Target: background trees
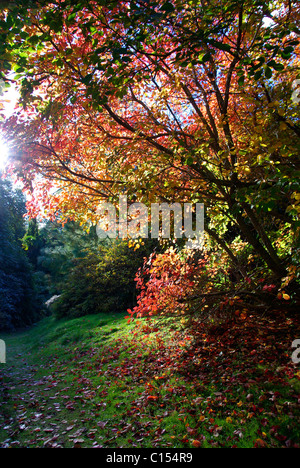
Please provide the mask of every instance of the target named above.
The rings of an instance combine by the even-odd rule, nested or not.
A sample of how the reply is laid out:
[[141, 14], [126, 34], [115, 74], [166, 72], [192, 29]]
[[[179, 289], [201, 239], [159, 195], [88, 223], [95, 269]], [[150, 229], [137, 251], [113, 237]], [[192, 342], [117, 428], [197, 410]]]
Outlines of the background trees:
[[23, 216], [25, 209], [25, 202], [21, 192], [13, 190], [11, 184], [0, 180], [0, 330], [25, 326], [31, 324], [40, 317], [41, 309], [41, 304], [38, 303], [33, 279], [33, 269], [22, 247], [21, 240], [25, 232], [25, 226]]
[[130, 249], [126, 242], [107, 240], [98, 241], [95, 227], [91, 227], [88, 233], [81, 226], [73, 222], [67, 223], [64, 227], [56, 223], [49, 222], [41, 229], [40, 234], [44, 242], [43, 247], [40, 252], [38, 263], [39, 275], [45, 275], [45, 283], [48, 288], [50, 295], [60, 295], [51, 308], [58, 317], [77, 317], [89, 314], [125, 312], [128, 307], [136, 306], [136, 299], [135, 274], [143, 264], [144, 258], [149, 256], [155, 245], [153, 241], [141, 244], [139, 249]]

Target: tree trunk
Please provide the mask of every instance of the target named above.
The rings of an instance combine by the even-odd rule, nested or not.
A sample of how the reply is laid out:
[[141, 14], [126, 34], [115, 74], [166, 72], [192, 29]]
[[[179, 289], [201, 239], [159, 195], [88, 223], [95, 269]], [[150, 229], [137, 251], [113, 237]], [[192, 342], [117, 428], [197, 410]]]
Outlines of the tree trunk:
[[[259, 239], [255, 237], [251, 230], [243, 218], [242, 214], [237, 214], [235, 217], [237, 221], [238, 225], [248, 242], [252, 245], [255, 250], [266, 263], [273, 273], [279, 278], [285, 277], [287, 273], [285, 268], [282, 264], [279, 257], [276, 261], [264, 247], [261, 243]], [[261, 237], [259, 233], [256, 229], [257, 234]]]

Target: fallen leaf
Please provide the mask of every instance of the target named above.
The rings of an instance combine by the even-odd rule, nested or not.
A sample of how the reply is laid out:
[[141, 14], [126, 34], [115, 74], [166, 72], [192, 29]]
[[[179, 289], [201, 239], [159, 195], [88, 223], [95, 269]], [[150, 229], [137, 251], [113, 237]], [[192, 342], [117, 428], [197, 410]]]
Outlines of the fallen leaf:
[[261, 439], [256, 439], [255, 443], [255, 447], [258, 448], [265, 448], [266, 446], [266, 442]]
[[202, 447], [201, 446], [201, 442], [200, 441], [196, 439], [197, 440], [192, 440], [192, 443], [193, 447], [198, 448]]

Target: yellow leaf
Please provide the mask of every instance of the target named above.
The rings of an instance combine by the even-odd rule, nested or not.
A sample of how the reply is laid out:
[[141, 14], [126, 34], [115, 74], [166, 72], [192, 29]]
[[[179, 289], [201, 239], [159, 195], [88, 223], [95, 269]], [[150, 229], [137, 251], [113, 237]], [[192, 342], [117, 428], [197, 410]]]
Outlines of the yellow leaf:
[[281, 131], [287, 130], [288, 127], [287, 126], [284, 122], [281, 122], [279, 128]]
[[283, 299], [288, 300], [290, 300], [290, 296], [287, 294], [285, 293], [282, 295]]

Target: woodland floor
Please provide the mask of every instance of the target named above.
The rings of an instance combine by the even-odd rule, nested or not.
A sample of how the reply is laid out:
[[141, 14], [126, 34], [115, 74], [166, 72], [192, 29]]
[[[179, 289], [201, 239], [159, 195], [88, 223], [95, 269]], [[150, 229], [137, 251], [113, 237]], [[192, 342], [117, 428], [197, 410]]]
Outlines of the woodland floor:
[[56, 320], [50, 316], [28, 330], [0, 337], [7, 342], [7, 364], [0, 364], [0, 447], [94, 448], [148, 448], [239, 447], [243, 448], [266, 447], [300, 448], [300, 365], [292, 362], [292, 342], [300, 337], [300, 321], [298, 316], [289, 317], [279, 312], [262, 316], [250, 315], [209, 330], [205, 326], [195, 322], [188, 329], [177, 319], [169, 319], [164, 323], [145, 320], [128, 324], [123, 316], [109, 315], [90, 316], [72, 320]]

